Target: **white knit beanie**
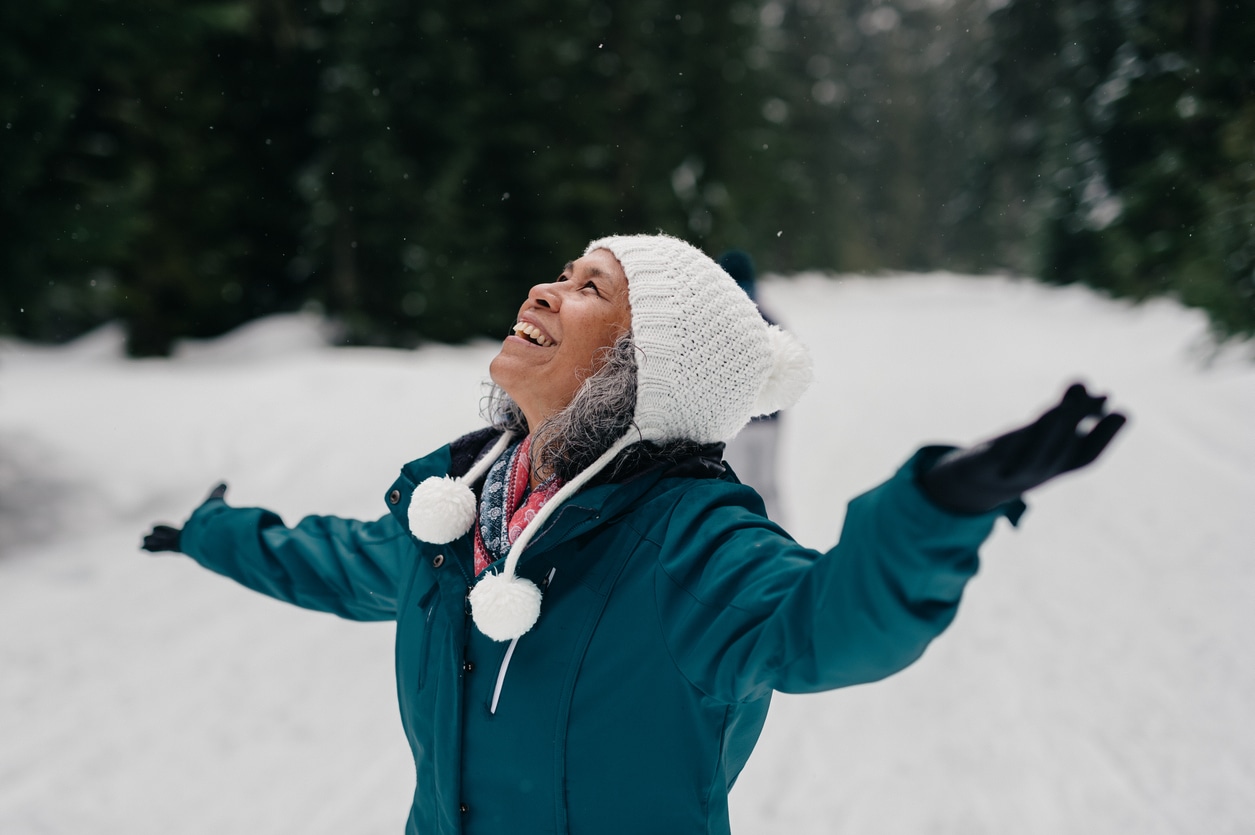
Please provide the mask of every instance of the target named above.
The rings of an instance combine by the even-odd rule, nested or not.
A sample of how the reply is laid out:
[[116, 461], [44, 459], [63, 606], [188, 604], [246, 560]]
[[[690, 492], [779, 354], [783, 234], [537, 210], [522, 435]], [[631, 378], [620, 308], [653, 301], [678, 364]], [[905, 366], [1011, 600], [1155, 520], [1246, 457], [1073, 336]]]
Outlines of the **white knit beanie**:
[[754, 416], [769, 414], [794, 404], [811, 382], [811, 363], [805, 348], [794, 337], [764, 321], [755, 303], [722, 268], [701, 251], [684, 241], [665, 235], [612, 236], [591, 242], [584, 254], [603, 248], [614, 254], [627, 274], [633, 338], [638, 369], [636, 424], [646, 441], [690, 440], [707, 443], [731, 440]]
[[[792, 406], [810, 384], [812, 371], [808, 352], [794, 337], [764, 321], [752, 299], [714, 261], [692, 245], [664, 234], [603, 237], [590, 243], [584, 254], [603, 248], [615, 255], [627, 276], [638, 378], [634, 426], [593, 464], [566, 484], [548, 501], [513, 544], [498, 573], [490, 566], [469, 594], [476, 626], [493, 640], [514, 640], [530, 630], [539, 616], [541, 595], [535, 584], [514, 574], [518, 560], [530, 539], [556, 509], [631, 444], [643, 440], [659, 442], [685, 440], [707, 443], [729, 440], [754, 417]], [[449, 542], [467, 533], [475, 521], [475, 500], [469, 488], [508, 447], [508, 432], [462, 478], [429, 478], [416, 488], [410, 502], [410, 530], [421, 540], [436, 543]]]

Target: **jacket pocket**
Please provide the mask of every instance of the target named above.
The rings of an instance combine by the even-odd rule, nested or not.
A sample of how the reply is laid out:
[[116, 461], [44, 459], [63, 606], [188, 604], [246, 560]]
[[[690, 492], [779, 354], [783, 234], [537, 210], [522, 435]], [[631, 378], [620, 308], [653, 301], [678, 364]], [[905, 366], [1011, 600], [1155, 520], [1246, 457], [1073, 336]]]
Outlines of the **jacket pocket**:
[[432, 635], [438, 613], [440, 588], [438, 583], [433, 583], [430, 589], [424, 593], [417, 603], [417, 607], [421, 612], [422, 623], [421, 627], [422, 631], [417, 649], [416, 670], [416, 689], [420, 690], [424, 687], [428, 674], [428, 668], [430, 660], [430, 648], [432, 640]]

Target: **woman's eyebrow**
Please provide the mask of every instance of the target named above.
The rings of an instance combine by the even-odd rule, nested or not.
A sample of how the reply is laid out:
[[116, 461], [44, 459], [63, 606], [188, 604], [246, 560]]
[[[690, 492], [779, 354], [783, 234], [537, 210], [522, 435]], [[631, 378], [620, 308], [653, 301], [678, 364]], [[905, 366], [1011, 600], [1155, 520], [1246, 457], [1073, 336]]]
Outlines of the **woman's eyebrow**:
[[594, 266], [590, 266], [587, 270], [588, 277], [602, 279], [606, 281], [617, 285], [620, 281], [615, 275], [602, 270]]
[[[615, 279], [614, 275], [606, 272], [595, 266], [589, 265], [586, 269], [586, 275], [590, 277], [611, 280]], [[568, 261], [564, 267], [563, 274], [574, 273], [574, 261]]]

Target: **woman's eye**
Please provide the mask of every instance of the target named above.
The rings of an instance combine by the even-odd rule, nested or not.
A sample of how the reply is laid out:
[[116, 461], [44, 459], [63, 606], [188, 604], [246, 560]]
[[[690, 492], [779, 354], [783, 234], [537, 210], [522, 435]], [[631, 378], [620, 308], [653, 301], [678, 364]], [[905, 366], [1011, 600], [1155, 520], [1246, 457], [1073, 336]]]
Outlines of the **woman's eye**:
[[587, 281], [581, 288], [581, 290], [589, 289], [591, 288], [596, 294], [600, 295], [599, 289], [595, 283], [591, 281]]

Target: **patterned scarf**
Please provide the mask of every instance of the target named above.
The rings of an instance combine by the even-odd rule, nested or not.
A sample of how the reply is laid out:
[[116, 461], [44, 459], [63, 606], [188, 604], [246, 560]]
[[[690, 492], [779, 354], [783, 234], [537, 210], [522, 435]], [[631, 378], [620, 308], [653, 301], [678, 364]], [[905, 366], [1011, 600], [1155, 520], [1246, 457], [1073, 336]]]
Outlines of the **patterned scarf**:
[[513, 446], [495, 462], [488, 472], [479, 505], [478, 523], [475, 528], [474, 549], [474, 572], [477, 577], [487, 566], [506, 555], [509, 549], [540, 510], [561, 487], [563, 483], [555, 477], [548, 480], [529, 493], [531, 435]]

